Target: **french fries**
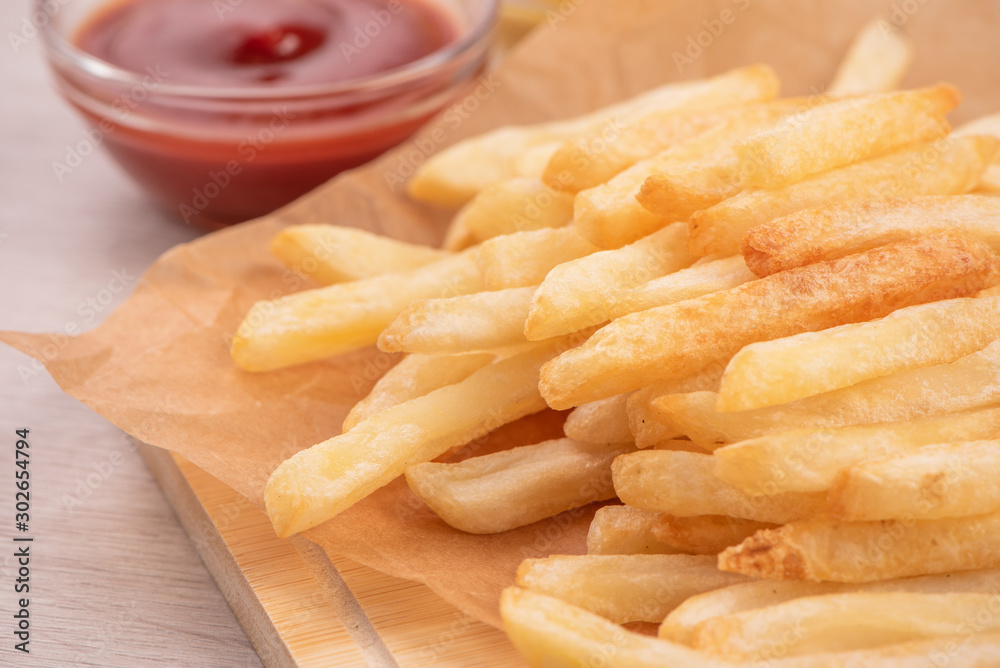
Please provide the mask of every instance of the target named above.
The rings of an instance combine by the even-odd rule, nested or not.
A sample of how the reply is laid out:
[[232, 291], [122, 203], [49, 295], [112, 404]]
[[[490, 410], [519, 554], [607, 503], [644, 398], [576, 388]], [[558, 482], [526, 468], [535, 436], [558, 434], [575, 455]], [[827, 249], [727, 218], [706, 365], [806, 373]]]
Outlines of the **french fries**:
[[691, 452], [654, 450], [636, 452], [617, 458], [612, 467], [614, 486], [619, 498], [628, 505], [649, 511], [684, 517], [708, 515], [723, 515], [762, 522], [781, 524], [811, 516], [825, 507], [824, 495], [799, 493], [763, 494], [748, 494], [717, 478], [713, 473], [714, 460], [710, 455]]
[[841, 521], [863, 521], [889, 519], [935, 519], [988, 513], [1000, 508], [1000, 492], [993, 483], [1000, 468], [1000, 440], [983, 440], [927, 446], [883, 459], [862, 462], [842, 471], [832, 484], [828, 499], [830, 516]]
[[270, 251], [290, 268], [304, 274], [325, 285], [358, 280], [389, 273], [412, 270], [448, 256], [445, 251], [420, 245], [406, 243], [353, 228], [319, 224], [289, 226], [275, 236], [270, 243]]
[[732, 585], [691, 597], [668, 614], [659, 628], [658, 637], [689, 645], [693, 644], [695, 629], [707, 620], [766, 607], [806, 597], [853, 592], [908, 592], [936, 594], [954, 592], [963, 592], [996, 594], [1000, 589], [1000, 572], [995, 569], [980, 570], [889, 580], [860, 584], [820, 582], [759, 580]]
[[667, 84], [631, 99], [576, 118], [527, 126], [507, 126], [460, 142], [430, 157], [407, 184], [407, 191], [413, 199], [446, 207], [459, 207], [488, 185], [516, 177], [539, 177], [552, 154], [567, 140], [583, 132], [599, 131], [601, 127], [643, 116], [657, 110], [691, 110], [712, 108], [773, 95], [778, 83], [772, 71], [765, 66], [757, 65], [735, 70], [719, 76], [701, 81]]
[[407, 467], [405, 474], [409, 488], [449, 525], [466, 532], [478, 534], [498, 533], [529, 524], [590, 503], [615, 497], [610, 472], [611, 462], [618, 455], [634, 450], [632, 443], [605, 444], [583, 443], [566, 438], [505, 450], [452, 463], [425, 462]]
[[688, 253], [685, 243], [687, 232], [685, 224], [678, 223], [669, 226], [627, 246], [614, 250], [601, 251], [563, 264], [551, 270], [534, 293], [523, 331], [528, 340], [538, 341], [602, 324], [609, 319], [607, 304], [619, 290], [630, 288], [656, 277], [683, 269], [697, 259]]
[[927, 88], [877, 94], [831, 102], [805, 111], [779, 126], [765, 130], [737, 144], [734, 148], [739, 163], [740, 183], [747, 188], [776, 188], [800, 181], [810, 175], [879, 156], [909, 144], [939, 139], [951, 130], [944, 116], [958, 105], [960, 98], [958, 90], [946, 83]]
[[1000, 339], [981, 350], [950, 363], [915, 369], [865, 381], [853, 386], [777, 406], [748, 411], [720, 413], [716, 410], [717, 394], [710, 392], [666, 395], [653, 400], [651, 405], [667, 426], [684, 434], [703, 447], [715, 449], [717, 443], [735, 442], [775, 432], [784, 424], [795, 424], [807, 428], [822, 428], [913, 419], [961, 411], [1000, 403], [1000, 386], [995, 382], [1000, 369]]
[[648, 448], [682, 435], [678, 429], [660, 420], [657, 411], [652, 405], [652, 400], [664, 394], [717, 389], [722, 371], [721, 364], [678, 381], [660, 381], [629, 394], [626, 405], [629, 427], [638, 448]]
[[609, 443], [630, 442], [634, 440], [630, 429], [627, 408], [628, 395], [621, 395], [579, 406], [568, 415], [563, 427], [565, 434], [570, 438], [583, 441], [599, 443]]
[[868, 23], [859, 33], [850, 47], [827, 90], [829, 96], [845, 96], [892, 90], [900, 84], [915, 56], [912, 44], [899, 30], [881, 18]]
[[740, 250], [744, 235], [755, 226], [772, 219], [826, 203], [870, 198], [960, 194], [974, 189], [982, 174], [995, 155], [1000, 142], [992, 137], [975, 135], [955, 138], [947, 137], [938, 141], [903, 149], [891, 154], [813, 175], [795, 183], [773, 190], [754, 189], [745, 191], [736, 196], [691, 216], [689, 246], [692, 252], [699, 255], [736, 253]]
[[963, 233], [984, 242], [996, 251], [1000, 251], [1000, 199], [978, 195], [956, 195], [952, 196], [924, 196], [839, 202], [801, 211], [763, 223], [750, 230], [743, 241], [742, 252], [748, 268], [755, 274], [762, 277], [781, 271], [821, 261], [835, 259], [883, 245], [926, 234], [950, 230]]
[[573, 214], [573, 195], [549, 188], [537, 178], [515, 178], [488, 186], [476, 195], [456, 216], [461, 219], [453, 223], [465, 229], [474, 240], [481, 241], [498, 236], [532, 230], [563, 227], [571, 221]]
[[379, 349], [388, 352], [403, 352], [433, 354], [450, 354], [493, 350], [526, 342], [523, 331], [535, 289], [531, 287], [477, 293], [445, 298], [416, 301], [399, 313], [383, 330], [377, 342]]
[[436, 389], [460, 382], [495, 359], [494, 354], [482, 353], [480, 354], [439, 356], [431, 355], [408, 355], [384, 374], [375, 384], [367, 396], [356, 404], [346, 416], [342, 428], [344, 432], [350, 431], [355, 425], [386, 409], [424, 395]]
[[821, 516], [784, 525], [776, 529], [761, 531], [738, 545], [727, 549], [719, 555], [719, 569], [760, 578], [856, 583], [931, 574], [999, 567], [1000, 563], [1000, 512], [974, 516], [928, 520], [911, 519], [844, 523]]
[[597, 555], [610, 554], [670, 554], [676, 551], [659, 542], [652, 533], [659, 520], [659, 514], [624, 505], [609, 505], [598, 509], [590, 525], [587, 538], [587, 554]]
[[[934, 594], [907, 592], [880, 593], [855, 592], [806, 597], [762, 608], [709, 619], [694, 631], [694, 647], [730, 660], [758, 660], [776, 655], [776, 650], [788, 655], [823, 652], [840, 652], [939, 636], [959, 636], [970, 632], [970, 619], [976, 619], [979, 612], [996, 605], [996, 594], [970, 593], [950, 593]], [[991, 613], [983, 622], [975, 624], [978, 632], [996, 631], [1000, 625], [1000, 619]], [[794, 627], [794, 633], [785, 632]]]
[[[453, 447], [469, 442], [506, 423], [545, 408], [535, 381], [541, 364], [557, 353], [564, 343], [559, 340], [483, 367], [462, 381], [387, 409], [354, 426], [353, 430], [300, 452], [284, 462], [272, 473], [265, 491], [267, 513], [280, 537], [293, 535], [331, 518], [403, 473], [408, 466], [434, 459]], [[497, 393], [497, 387], [503, 387], [505, 392]]]
[[750, 493], [766, 490], [774, 493], [787, 491], [816, 492], [829, 489], [837, 473], [861, 462], [911, 451], [925, 445], [986, 439], [1000, 433], [1000, 407], [995, 406], [923, 419], [835, 428], [799, 429], [778, 432], [724, 446], [714, 451], [716, 461], [715, 474], [721, 479]]
[[969, 295], [998, 281], [1000, 262], [991, 250], [979, 242], [955, 236], [938, 235], [900, 242], [836, 261], [809, 265], [694, 299], [624, 316], [602, 329], [581, 346], [562, 355], [542, 368], [541, 391], [551, 407], [560, 409], [634, 390], [658, 380], [684, 377], [730, 357], [748, 343], [884, 316], [900, 307], [935, 300]]
[[728, 547], [738, 544], [761, 529], [774, 528], [775, 524], [722, 515], [705, 515], [686, 517], [678, 517], [667, 514], [660, 514], [658, 523], [653, 530], [654, 537], [662, 544], [681, 553], [701, 555], [715, 555]]
[[718, 571], [713, 557], [675, 554], [634, 554], [618, 555], [554, 556], [542, 559], [525, 559], [518, 569], [516, 585], [556, 597], [619, 623], [635, 621], [660, 622], [671, 609], [692, 595], [744, 581], [744, 577]]
[[297, 293], [271, 301], [262, 301], [253, 306], [237, 330], [230, 351], [236, 364], [246, 371], [267, 371], [312, 361], [357, 349], [376, 342], [380, 333], [398, 313], [410, 303], [418, 299], [464, 294], [481, 290], [484, 283], [470, 251], [439, 260], [407, 272], [394, 273]]
[[478, 246], [475, 257], [485, 290], [497, 290], [520, 287], [537, 286], [554, 267], [598, 251], [597, 247], [578, 234], [573, 227], [522, 232], [495, 237]]
[[[717, 405], [718, 411], [740, 411], [788, 403], [795, 400], [854, 385], [865, 380], [915, 368], [950, 362], [979, 350], [1000, 337], [1000, 298], [986, 297], [947, 300], [900, 309], [878, 320], [848, 325], [747, 345], [731, 359], [722, 378]], [[816, 363], [817, 359], [824, 359], [822, 366]]]

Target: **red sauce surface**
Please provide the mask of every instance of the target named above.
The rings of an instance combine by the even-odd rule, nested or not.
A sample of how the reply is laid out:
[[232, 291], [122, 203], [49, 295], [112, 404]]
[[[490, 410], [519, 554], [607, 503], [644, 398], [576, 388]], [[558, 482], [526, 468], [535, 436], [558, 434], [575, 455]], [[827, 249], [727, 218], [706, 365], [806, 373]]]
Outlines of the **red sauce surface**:
[[[350, 81], [395, 69], [438, 50], [458, 38], [458, 29], [450, 16], [433, 4], [415, 0], [130, 0], [96, 13], [79, 31], [74, 41], [79, 48], [121, 68], [138, 73], [164, 72], [163, 82], [171, 86], [190, 84], [206, 88], [249, 87], [271, 89], [278, 96], [288, 87]], [[393, 97], [362, 101], [347, 107], [327, 108], [320, 99], [314, 107], [288, 106], [278, 101], [263, 112], [260, 104], [245, 113], [213, 109], [211, 104], [191, 107], [156, 100], [156, 84], [136, 98], [114, 106], [126, 115], [100, 117], [82, 105], [77, 107], [104, 135], [103, 143], [131, 175], [157, 199], [186, 221], [214, 227], [263, 215], [308, 192], [341, 171], [363, 164], [410, 136], [437, 108], [415, 115], [406, 110], [448, 86], [442, 81], [393, 93]]]

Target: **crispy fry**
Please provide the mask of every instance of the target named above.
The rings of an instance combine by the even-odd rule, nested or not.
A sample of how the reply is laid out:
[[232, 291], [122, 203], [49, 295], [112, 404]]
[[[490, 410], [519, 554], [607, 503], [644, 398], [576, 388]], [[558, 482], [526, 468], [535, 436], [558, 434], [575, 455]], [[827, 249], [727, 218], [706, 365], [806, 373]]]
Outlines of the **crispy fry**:
[[486, 290], [496, 290], [519, 287], [537, 286], [554, 267], [598, 251], [597, 247], [584, 239], [573, 227], [556, 229], [546, 229], [516, 233], [495, 237], [482, 243], [478, 248], [476, 259]]
[[[646, 236], [672, 222], [684, 221], [703, 202], [701, 198], [705, 170], [715, 169], [718, 177], [730, 173], [730, 182], [735, 184], [738, 179], [737, 163], [731, 149], [735, 144], [793, 111], [803, 103], [798, 99], [787, 99], [749, 107], [746, 112], [636, 164], [624, 170], [605, 183], [579, 192], [574, 203], [574, 225], [584, 237], [603, 248], [617, 248]], [[691, 185], [695, 193], [689, 200], [692, 204], [685, 209], [680, 202], [654, 197], [650, 199], [666, 206], [662, 211], [646, 209], [637, 199], [647, 178], [658, 174], [673, 175], [675, 184], [684, 185], [684, 176], [693, 174], [702, 180]]]
[[890, 580], [860, 584], [848, 584], [825, 582], [781, 581], [768, 580], [742, 583], [697, 595], [690, 598], [669, 613], [659, 628], [658, 637], [685, 644], [692, 644], [695, 629], [705, 620], [750, 610], [754, 610], [805, 597], [852, 592], [908, 592], [927, 593], [978, 592], [995, 594], [1000, 591], [1000, 569], [979, 570]]
[[599, 131], [602, 127], [619, 122], [628, 123], [656, 110], [709, 109], [760, 95], [760, 90], [771, 90], [775, 85], [776, 78], [767, 66], [753, 65], [700, 81], [670, 83], [627, 100], [575, 118], [523, 126], [506, 126], [460, 142], [430, 157], [420, 168], [407, 185], [408, 194], [417, 200], [445, 207], [459, 207], [488, 185], [519, 176], [539, 177], [551, 156], [566, 140], [585, 132]]
[[863, 462], [841, 472], [833, 483], [828, 497], [829, 511], [832, 518], [843, 521], [861, 521], [910, 518], [935, 519], [988, 513], [1000, 508], [1000, 489], [994, 484], [1000, 472], [1000, 441], [995, 439], [927, 446], [886, 458]]
[[271, 241], [270, 249], [287, 267], [304, 274], [324, 285], [357, 280], [385, 274], [415, 269], [448, 256], [446, 251], [416, 244], [411, 244], [357, 229], [332, 225], [292, 225], [278, 233]]
[[590, 525], [587, 538], [587, 554], [667, 554], [676, 552], [658, 541], [653, 534], [653, 529], [658, 522], [659, 514], [623, 505], [610, 505], [598, 509]]
[[1000, 434], [1000, 407], [988, 407], [943, 416], [906, 421], [835, 428], [783, 431], [731, 444], [715, 450], [717, 476], [749, 493], [759, 492], [763, 489], [774, 492], [792, 491], [815, 492], [829, 489], [838, 472], [861, 462], [911, 451], [922, 446], [945, 442], [979, 440]]
[[426, 462], [407, 467], [405, 474], [409, 488], [449, 525], [466, 532], [478, 534], [498, 533], [529, 524], [590, 503], [611, 498], [615, 495], [610, 473], [611, 462], [616, 456], [634, 450], [632, 443], [616, 444], [581, 443], [567, 438], [547, 441], [471, 458], [455, 463]]
[[565, 435], [572, 439], [594, 443], [611, 443], [630, 442], [634, 440], [630, 431], [628, 415], [626, 409], [628, 394], [613, 397], [582, 405], [573, 410], [567, 417], [563, 427]]
[[728, 547], [738, 544], [761, 529], [775, 528], [775, 524], [722, 515], [703, 515], [687, 517], [679, 517], [667, 514], [660, 514], [658, 523], [653, 530], [653, 534], [660, 543], [681, 553], [700, 555], [715, 555]]
[[635, 199], [648, 211], [669, 220], [685, 221], [694, 213], [710, 207], [738, 194], [742, 189], [735, 159], [730, 158], [722, 164], [702, 164], [667, 166], [645, 179]]
[[786, 122], [761, 132], [733, 146], [739, 162], [740, 183], [743, 187], [776, 188], [800, 181], [810, 175], [883, 155], [906, 145], [939, 139], [951, 130], [944, 116], [958, 105], [961, 95], [952, 85], [939, 84], [935, 86], [913, 90], [873, 94], [856, 98], [834, 101], [803, 112]]
[[550, 406], [561, 409], [633, 390], [658, 380], [684, 377], [730, 357], [746, 344], [883, 316], [902, 306], [969, 295], [998, 281], [998, 257], [982, 243], [952, 235], [933, 235], [886, 246], [835, 261], [809, 265], [704, 296], [627, 315], [602, 328], [583, 345], [556, 358], [542, 369], [541, 390]]
[[384, 327], [409, 303], [418, 299], [475, 292], [483, 288], [478, 268], [470, 252], [464, 252], [409, 271], [391, 274], [300, 292], [277, 299], [259, 302], [253, 306], [236, 332], [231, 351], [234, 361], [243, 369], [249, 371], [266, 371], [320, 359], [373, 344]]
[[884, 18], [871, 21], [859, 32], [841, 63], [826, 93], [832, 96], [844, 96], [892, 90], [897, 87], [909, 69], [915, 54], [912, 44], [898, 29], [886, 29], [887, 23]]
[[1000, 631], [1000, 619], [990, 613], [980, 622], [978, 613], [996, 605], [996, 594], [970, 593], [854, 592], [806, 597], [762, 608], [709, 619], [694, 631], [694, 647], [731, 660], [760, 660], [774, 656], [776, 651], [789, 655], [856, 650], [938, 636], [957, 636], [970, 633], [970, 619], [976, 619], [975, 632]]
[[805, 210], [758, 225], [748, 232], [743, 242], [742, 251], [748, 267], [755, 274], [762, 277], [781, 271], [821, 261], [835, 259], [879, 246], [930, 233], [952, 230], [978, 239], [1000, 252], [1000, 199], [978, 195], [955, 195], [839, 202]]
[[460, 382], [476, 371], [493, 361], [495, 355], [483, 353], [466, 355], [408, 355], [384, 374], [374, 385], [367, 396], [354, 406], [345, 418], [342, 428], [344, 432], [350, 431], [355, 425], [384, 410], [418, 397], [445, 386]]
[[527, 559], [522, 562], [517, 572], [517, 585], [558, 598], [619, 623], [634, 621], [661, 622], [665, 615], [689, 596], [740, 582], [744, 578], [719, 571], [713, 557], [673, 554], [637, 554], [625, 555], [552, 556], [544, 559]]
[[351, 431], [304, 450], [282, 463], [271, 475], [265, 491], [265, 502], [268, 514], [279, 536], [286, 537], [317, 525], [339, 513], [403, 473], [407, 466], [432, 460], [453, 447], [473, 440], [504, 424], [545, 408], [535, 384], [539, 367], [565, 344], [559, 340], [481, 368], [459, 383], [447, 386], [383, 411], [356, 425]]
[[461, 218], [461, 223], [478, 242], [501, 235], [547, 228], [563, 227], [572, 220], [574, 195], [550, 189], [538, 179], [520, 177], [493, 184], [480, 191], [456, 216]]
[[716, 410], [717, 394], [710, 392], [665, 395], [651, 401], [663, 424], [679, 431], [703, 447], [714, 450], [718, 443], [734, 442], [785, 430], [791, 424], [804, 428], [825, 428], [913, 419], [956, 412], [1000, 403], [1000, 384], [995, 383], [1000, 370], [1000, 339], [982, 350], [949, 363], [914, 369], [866, 381], [853, 386], [777, 406], [748, 411], [720, 413]]
[[414, 302], [400, 312], [385, 328], [378, 339], [378, 347], [385, 352], [406, 352], [432, 354], [451, 354], [492, 350], [525, 342], [524, 327], [534, 291], [533, 287], [524, 287]]
[[716, 477], [713, 472], [714, 459], [711, 455], [678, 451], [646, 450], [619, 456], [612, 466], [614, 485], [619, 497], [626, 504], [646, 510], [682, 517], [706, 515], [723, 515], [762, 522], [783, 523], [808, 517], [820, 511], [825, 505], [825, 496], [820, 494], [786, 493], [772, 495], [762, 494], [748, 494]]
[[974, 189], [1000, 144], [996, 138], [983, 136], [947, 137], [939, 141], [904, 149], [888, 155], [817, 174], [796, 183], [773, 190], [749, 190], [691, 216], [689, 246], [694, 254], [737, 253], [747, 232], [757, 225], [795, 212], [829, 203], [867, 198], [959, 194]]
[[725, 664], [685, 646], [628, 631], [602, 617], [553, 597], [517, 587], [509, 587], [501, 594], [501, 613], [505, 631], [519, 651], [533, 668], [603, 666], [610, 668], [722, 668]]
[[775, 98], [780, 84], [772, 70], [759, 66], [734, 70], [708, 81], [717, 87], [717, 95], [713, 97], [710, 92], [695, 105], [690, 103], [681, 109], [657, 110], [626, 123], [616, 119], [569, 139], [554, 153], [542, 176], [551, 187], [573, 192], [596, 186], [607, 181], [620, 171], [677, 143], [690, 138], [723, 120], [727, 120], [743, 112], [743, 107], [735, 103], [764, 101]]
[[954, 299], [900, 309], [878, 320], [841, 326], [748, 345], [731, 359], [722, 378], [717, 407], [718, 411], [740, 411], [776, 405], [850, 386], [865, 380], [915, 368], [950, 362], [981, 349], [1000, 336], [1000, 297]]
[[857, 583], [938, 573], [1000, 567], [1000, 512], [974, 516], [928, 520], [896, 520], [842, 523], [821, 516], [760, 532], [738, 545], [719, 554], [719, 568], [756, 577], [783, 580], [803, 580]]
[[681, 435], [678, 430], [663, 422], [658, 417], [658, 412], [652, 407], [651, 402], [654, 398], [667, 394], [711, 390], [718, 387], [723, 369], [723, 365], [715, 365], [680, 381], [659, 381], [630, 394], [626, 406], [630, 430], [638, 448], [647, 448]]
[[633, 288], [625, 289], [610, 296], [607, 307], [608, 313], [612, 320], [631, 313], [678, 302], [738, 286], [757, 278], [754, 274], [749, 271], [742, 257], [737, 255], [705, 262], [699, 262], [687, 268], [649, 281]]
[[676, 223], [620, 249], [598, 252], [560, 265], [551, 270], [535, 292], [524, 328], [524, 333], [528, 340], [542, 340], [601, 324], [609, 319], [607, 304], [621, 290], [633, 287], [656, 277], [682, 269], [694, 262], [696, 258], [688, 253], [685, 242], [687, 231], [685, 224]]

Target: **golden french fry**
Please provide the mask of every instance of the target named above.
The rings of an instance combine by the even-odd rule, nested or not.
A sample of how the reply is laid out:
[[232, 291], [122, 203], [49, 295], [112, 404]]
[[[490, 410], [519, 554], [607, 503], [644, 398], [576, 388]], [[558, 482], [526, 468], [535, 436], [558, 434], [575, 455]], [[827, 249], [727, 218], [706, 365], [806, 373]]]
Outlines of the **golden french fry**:
[[587, 553], [592, 555], [613, 554], [667, 554], [677, 552], [659, 542], [653, 534], [653, 529], [658, 522], [659, 514], [623, 505], [610, 505], [598, 509], [590, 525], [587, 537]]
[[545, 405], [537, 391], [537, 375], [540, 365], [559, 351], [566, 343], [559, 340], [483, 367], [462, 381], [387, 409], [356, 425], [351, 431], [304, 450], [282, 463], [271, 475], [265, 491], [265, 502], [268, 514], [279, 536], [286, 537], [317, 525], [336, 515], [400, 475], [411, 465], [432, 460], [451, 448], [473, 440], [509, 422], [543, 409]]
[[1000, 491], [994, 483], [1000, 470], [1000, 440], [981, 440], [927, 446], [885, 458], [859, 463], [841, 472], [832, 485], [828, 498], [830, 516], [841, 521], [861, 521], [910, 518], [935, 519], [988, 513], [1000, 508]]
[[774, 493], [787, 491], [816, 492], [829, 489], [838, 472], [861, 462], [907, 452], [923, 446], [937, 443], [986, 439], [1000, 433], [1000, 407], [989, 407], [935, 417], [905, 421], [834, 428], [800, 429], [779, 432], [731, 444], [715, 450], [716, 465], [715, 475], [751, 494], [766, 490]]
[[476, 258], [486, 290], [496, 290], [519, 287], [537, 286], [555, 266], [586, 256], [600, 249], [579, 235], [573, 227], [521, 232], [495, 237], [484, 242], [479, 246]]
[[610, 473], [611, 462], [616, 456], [634, 450], [632, 443], [608, 444], [583, 443], [566, 438], [543, 442], [470, 458], [456, 463], [425, 462], [408, 467], [404, 473], [410, 489], [450, 526], [474, 534], [498, 533], [529, 524], [590, 503], [611, 498], [615, 495]]
[[653, 530], [653, 534], [660, 543], [678, 552], [699, 555], [715, 555], [728, 547], [738, 544], [761, 529], [774, 528], [775, 524], [722, 515], [702, 515], [687, 517], [679, 517], [667, 514], [660, 514], [658, 523]]
[[951, 130], [944, 116], [958, 105], [960, 98], [958, 90], [947, 83], [914, 90], [870, 94], [862, 97], [833, 101], [796, 115], [793, 120], [765, 130], [737, 144], [734, 148], [739, 164], [740, 182], [743, 187], [776, 188], [800, 181], [810, 175], [883, 155], [906, 145], [938, 139]]
[[431, 354], [451, 354], [491, 350], [526, 342], [524, 335], [524, 327], [534, 291], [531, 286], [488, 292], [481, 292], [439, 299], [430, 299], [414, 302], [400, 312], [385, 328], [378, 339], [378, 347], [385, 352], [405, 352]]
[[770, 495], [762, 493], [749, 494], [717, 478], [713, 473], [714, 459], [711, 455], [691, 452], [656, 450], [646, 450], [619, 456], [612, 466], [614, 485], [619, 497], [625, 504], [649, 511], [684, 517], [707, 515], [721, 515], [779, 524], [811, 516], [825, 508], [825, 494], [783, 493]]
[[582, 133], [598, 131], [605, 126], [629, 122], [657, 110], [709, 109], [755, 97], [776, 87], [776, 77], [767, 66], [754, 65], [701, 81], [669, 83], [627, 100], [574, 118], [531, 125], [502, 127], [455, 144], [427, 159], [407, 185], [408, 194], [416, 200], [447, 207], [459, 207], [488, 185], [519, 176], [539, 177], [551, 157], [564, 141]]
[[613, 443], [630, 442], [634, 440], [629, 427], [629, 421], [626, 409], [628, 395], [621, 395], [579, 406], [567, 416], [563, 428], [566, 436], [575, 440], [593, 443]]
[[867, 24], [855, 38], [827, 90], [827, 94], [833, 96], [845, 96], [892, 90], [897, 87], [909, 69], [915, 54], [912, 44], [899, 30], [884, 19], [876, 19]]
[[956, 195], [952, 196], [931, 196], [838, 202], [802, 211], [766, 222], [751, 229], [744, 239], [742, 251], [748, 267], [756, 275], [763, 276], [812, 263], [833, 259], [925, 234], [951, 230], [978, 239], [1000, 252], [1000, 199], [978, 195]]
[[983, 243], [953, 235], [939, 234], [901, 242], [830, 262], [818, 263], [780, 273], [730, 289], [620, 317], [603, 328], [581, 346], [563, 354], [542, 368], [541, 391], [552, 408], [562, 409], [636, 389], [658, 380], [681, 378], [729, 358], [749, 343], [880, 317], [907, 305], [969, 295], [997, 282], [1000, 259]]
[[715, 407], [718, 397], [713, 392], [697, 392], [661, 396], [651, 402], [664, 424], [677, 430], [707, 449], [716, 449], [719, 443], [730, 443], [785, 430], [789, 424], [805, 428], [836, 427], [913, 419], [961, 411], [1000, 403], [1000, 386], [995, 382], [1000, 370], [1000, 340], [996, 340], [984, 349], [949, 363], [914, 369], [879, 378], [871, 379], [850, 387], [806, 398], [787, 404], [740, 412], [718, 412]]
[[738, 194], [742, 189], [735, 159], [731, 158], [720, 164], [682, 164], [665, 167], [647, 178], [636, 195], [636, 200], [648, 211], [669, 220], [686, 221], [693, 213], [710, 207]]
[[742, 257], [736, 254], [735, 256], [696, 263], [690, 267], [652, 280], [632, 288], [622, 290], [610, 296], [607, 306], [608, 314], [612, 320], [631, 313], [678, 302], [727, 289], [732, 288], [757, 278], [747, 267]]
[[[752, 66], [731, 71], [707, 81], [706, 94], [701, 100], [692, 100], [681, 109], [658, 110], [634, 119], [628, 123], [615, 120], [569, 139], [554, 153], [542, 177], [552, 187], [574, 193], [604, 183], [621, 171], [634, 164], [693, 136], [724, 120], [728, 120], [743, 112], [742, 102], [759, 102], [772, 99], [778, 94], [779, 82], [773, 71], [766, 67]], [[716, 87], [714, 96], [711, 87]]]
[[991, 288], [984, 289], [975, 295], [980, 298], [995, 297], [1000, 296], [1000, 284]]
[[862, 381], [914, 368], [950, 362], [981, 349], [1000, 336], [1000, 297], [980, 297], [948, 300], [904, 308], [877, 320], [799, 334], [784, 338], [749, 344], [731, 359], [722, 378], [717, 407], [718, 411], [740, 411], [788, 403], [795, 400], [854, 385]]
[[841, 523], [825, 517], [816, 517], [758, 533], [736, 546], [719, 554], [719, 568], [760, 578], [784, 580], [802, 580], [856, 583], [931, 574], [1000, 567], [1000, 512], [974, 516], [925, 520], [915, 519]]
[[668, 612], [692, 595], [744, 581], [744, 577], [718, 571], [714, 557], [676, 554], [632, 554], [628, 555], [607, 555], [555, 556], [539, 559], [525, 559], [517, 571], [517, 585], [538, 592], [556, 597], [618, 623], [635, 621], [660, 622]]
[[446, 251], [425, 246], [407, 243], [358, 229], [331, 225], [316, 224], [290, 226], [278, 233], [270, 243], [270, 251], [290, 268], [306, 275], [325, 285], [357, 280], [385, 274], [412, 270], [448, 256]]
[[356, 404], [346, 416], [342, 428], [344, 432], [350, 431], [355, 425], [384, 410], [418, 397], [445, 386], [460, 382], [495, 359], [493, 354], [482, 353], [465, 355], [408, 355], [385, 373], [374, 385], [367, 396]]
[[[731, 149], [735, 144], [793, 112], [804, 103], [796, 98], [749, 106], [742, 114], [724, 121], [710, 129], [631, 166], [604, 183], [579, 192], [574, 203], [574, 225], [586, 239], [604, 248], [617, 248], [646, 236], [670, 223], [686, 220], [695, 209], [682, 207], [671, 200], [650, 199], [667, 205], [663, 211], [646, 209], [637, 199], [647, 178], [659, 174], [674, 174], [677, 185], [685, 185], [683, 177], [692, 174], [701, 178], [689, 188], [697, 193], [704, 187], [704, 172], [714, 168], [718, 177], [730, 172], [732, 184], [738, 181], [737, 161]], [[700, 203], [699, 195], [693, 194], [689, 201]]]
[[960, 194], [973, 189], [1000, 145], [994, 137], [978, 136], [946, 137], [939, 141], [908, 148], [877, 158], [816, 174], [796, 183], [772, 190], [757, 189], [745, 191], [712, 207], [695, 213], [691, 217], [689, 247], [698, 255], [717, 253], [733, 254], [740, 251], [744, 236], [755, 226], [781, 216], [829, 203], [868, 198]]
[[597, 252], [557, 266], [550, 271], [535, 292], [524, 328], [524, 333], [528, 340], [541, 340], [602, 324], [610, 318], [606, 304], [621, 290], [639, 285], [653, 278], [688, 267], [696, 258], [688, 253], [685, 242], [687, 234], [686, 224], [676, 223], [622, 248]]
[[253, 306], [239, 327], [233, 341], [231, 353], [234, 360], [242, 369], [249, 371], [266, 371], [320, 359], [374, 344], [382, 330], [408, 304], [419, 299], [462, 294], [482, 290], [483, 282], [471, 252], [463, 252], [431, 263], [410, 271], [384, 275], [300, 292], [277, 299], [259, 302]]
[[658, 412], [650, 405], [653, 399], [665, 394], [689, 392], [717, 389], [723, 369], [723, 365], [715, 365], [696, 374], [678, 381], [659, 381], [629, 394], [626, 407], [630, 430], [638, 448], [652, 447], [681, 435], [679, 431], [659, 419]]
[[1000, 591], [1000, 569], [986, 569], [927, 576], [914, 577], [859, 584], [848, 584], [825, 582], [783, 581], [766, 580], [742, 583], [696, 595], [687, 600], [669, 613], [659, 628], [659, 637], [688, 645], [692, 644], [695, 630], [699, 625], [709, 619], [762, 608], [805, 597], [852, 592], [905, 592], [928, 593], [977, 592], [995, 594]]
[[500, 610], [505, 632], [532, 668], [581, 668], [593, 666], [612, 668], [721, 668], [726, 664], [688, 647], [626, 630], [602, 617], [553, 597], [518, 587], [509, 587], [502, 592]]
[[969, 620], [976, 620], [975, 632], [1000, 631], [1000, 616], [979, 614], [996, 606], [996, 594], [975, 593], [854, 592], [805, 597], [766, 607], [709, 619], [694, 631], [694, 648], [735, 661], [753, 661], [773, 657], [778, 650], [782, 656], [826, 652], [841, 652], [940, 636], [959, 636], [974, 631]]
[[516, 232], [563, 227], [572, 220], [574, 195], [549, 188], [538, 179], [521, 177], [490, 185], [477, 194], [456, 216], [471, 235], [478, 241]]

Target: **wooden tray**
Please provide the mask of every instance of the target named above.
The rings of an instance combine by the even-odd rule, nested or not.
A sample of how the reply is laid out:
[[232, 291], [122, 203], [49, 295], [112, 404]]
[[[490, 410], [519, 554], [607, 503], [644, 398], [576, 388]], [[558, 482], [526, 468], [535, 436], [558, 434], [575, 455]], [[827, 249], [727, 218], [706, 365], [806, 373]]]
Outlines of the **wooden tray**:
[[337, 666], [524, 666], [524, 662], [503, 633], [462, 613], [421, 584], [395, 578], [342, 557], [327, 554], [304, 539], [278, 540], [265, 516], [240, 495], [178, 455], [143, 443], [138, 447], [197, 550], [266, 666], [307, 668]]

